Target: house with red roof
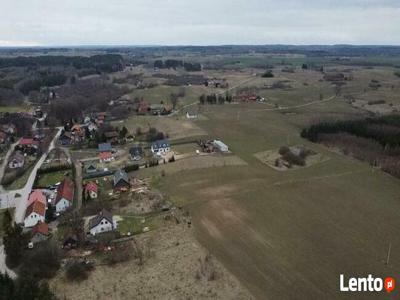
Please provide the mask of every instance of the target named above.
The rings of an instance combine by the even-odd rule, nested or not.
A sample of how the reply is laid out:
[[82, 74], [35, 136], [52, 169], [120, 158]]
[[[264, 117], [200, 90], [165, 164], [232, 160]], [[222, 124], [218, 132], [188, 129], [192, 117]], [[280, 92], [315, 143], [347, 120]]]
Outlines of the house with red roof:
[[100, 154], [99, 152], [99, 157], [102, 163], [103, 162], [110, 162], [115, 159], [114, 158], [111, 152], [101, 152]]
[[57, 212], [59, 213], [64, 211], [73, 204], [74, 190], [74, 184], [72, 180], [68, 178], [65, 178], [58, 187], [57, 190], [57, 195], [55, 199], [55, 203], [56, 211]]
[[27, 205], [28, 206], [37, 201], [42, 203], [46, 205], [46, 197], [40, 189], [34, 189], [30, 194], [28, 198]]
[[96, 199], [98, 195], [98, 185], [94, 182], [90, 182], [85, 185], [85, 194], [91, 198], [92, 199]]
[[22, 138], [16, 147], [15, 150], [19, 150], [25, 153], [32, 154], [34, 154], [37, 150], [39, 147], [39, 142], [35, 140], [32, 138]]
[[27, 227], [31, 227], [35, 226], [38, 222], [45, 222], [45, 217], [46, 205], [39, 201], [34, 201], [36, 202], [31, 203], [27, 208], [24, 221], [24, 226]]
[[31, 234], [31, 242], [34, 244], [44, 241], [48, 239], [50, 235], [48, 224], [42, 222], [38, 222], [32, 229]]

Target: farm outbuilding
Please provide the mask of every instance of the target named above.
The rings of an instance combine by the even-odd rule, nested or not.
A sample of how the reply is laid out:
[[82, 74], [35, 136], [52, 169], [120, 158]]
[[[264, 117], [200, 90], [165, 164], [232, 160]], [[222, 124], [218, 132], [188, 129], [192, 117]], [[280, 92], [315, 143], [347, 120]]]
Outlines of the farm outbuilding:
[[219, 140], [214, 140], [213, 143], [214, 147], [216, 147], [219, 151], [224, 152], [228, 152], [229, 150], [228, 146], [221, 141]]

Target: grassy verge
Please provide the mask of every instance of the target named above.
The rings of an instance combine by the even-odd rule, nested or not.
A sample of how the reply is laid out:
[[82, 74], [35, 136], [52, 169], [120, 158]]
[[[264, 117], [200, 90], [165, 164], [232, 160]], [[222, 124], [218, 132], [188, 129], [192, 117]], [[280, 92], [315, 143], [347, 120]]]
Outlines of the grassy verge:
[[38, 175], [38, 179], [35, 185], [38, 187], [46, 187], [50, 185], [54, 185], [54, 184], [62, 181], [65, 177], [66, 173], [70, 173], [71, 172], [70, 168], [69, 170], [65, 170], [59, 171], [43, 174]]
[[159, 227], [161, 223], [162, 219], [162, 216], [145, 217], [129, 216], [121, 216], [122, 220], [118, 222], [118, 230], [122, 235], [126, 235], [129, 231], [132, 234], [137, 234], [142, 233], [144, 228], [148, 227], [149, 230], [153, 230]]

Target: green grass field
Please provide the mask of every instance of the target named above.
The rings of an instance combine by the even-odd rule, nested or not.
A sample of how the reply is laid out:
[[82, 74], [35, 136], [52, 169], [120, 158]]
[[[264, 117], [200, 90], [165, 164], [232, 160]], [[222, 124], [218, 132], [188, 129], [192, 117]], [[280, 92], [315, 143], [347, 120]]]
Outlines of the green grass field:
[[[396, 238], [400, 231], [400, 182], [382, 172], [372, 169], [369, 165], [335, 153], [320, 145], [310, 143], [299, 136], [299, 130], [320, 116], [353, 115], [363, 113], [352, 108], [339, 97], [331, 101], [291, 110], [291, 114], [264, 110], [261, 104], [240, 104], [208, 107], [205, 113], [208, 119], [196, 123], [210, 135], [219, 137], [228, 144], [233, 153], [245, 161], [248, 165], [203, 168], [167, 173], [165, 177], [158, 177], [157, 186], [169, 195], [171, 200], [186, 207], [192, 213], [198, 240], [224, 263], [250, 290], [258, 299], [330, 299], [339, 297], [338, 286], [339, 274], [353, 275], [370, 273], [376, 275], [397, 274], [400, 270], [400, 256], [392, 254], [390, 268], [384, 264], [389, 244], [392, 243], [392, 249], [400, 249], [400, 240]], [[293, 145], [302, 144], [330, 159], [306, 168], [285, 172], [276, 171], [254, 158], [254, 153], [276, 149], [283, 145]], [[363, 294], [364, 300], [372, 296], [376, 300], [376, 295]]]
[[63, 170], [61, 171], [53, 172], [39, 175], [39, 178], [37, 182], [37, 186], [41, 187], [45, 187], [50, 185], [54, 185], [56, 183], [60, 182], [65, 178], [65, 174], [69, 172], [70, 174], [71, 170]]

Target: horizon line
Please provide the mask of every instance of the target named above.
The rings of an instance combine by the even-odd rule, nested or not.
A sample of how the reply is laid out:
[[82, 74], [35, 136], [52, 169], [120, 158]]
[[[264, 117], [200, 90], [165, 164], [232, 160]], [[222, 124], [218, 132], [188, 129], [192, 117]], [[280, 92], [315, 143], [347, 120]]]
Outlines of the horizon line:
[[343, 46], [366, 47], [400, 47], [400, 44], [356, 44], [341, 43], [337, 44], [293, 44], [274, 43], [270, 44], [146, 44], [142, 45], [128, 44], [86, 44], [56, 45], [0, 45], [0, 49], [10, 49], [29, 48], [46, 49], [69, 48], [109, 48], [116, 47], [127, 48], [131, 47], [140, 48], [148, 48], [167, 47], [171, 48], [176, 47], [227, 47], [238, 46], [236, 47], [245, 46], [249, 47], [254, 46], [254, 47], [273, 46], [282, 46], [305, 47], [328, 47]]

